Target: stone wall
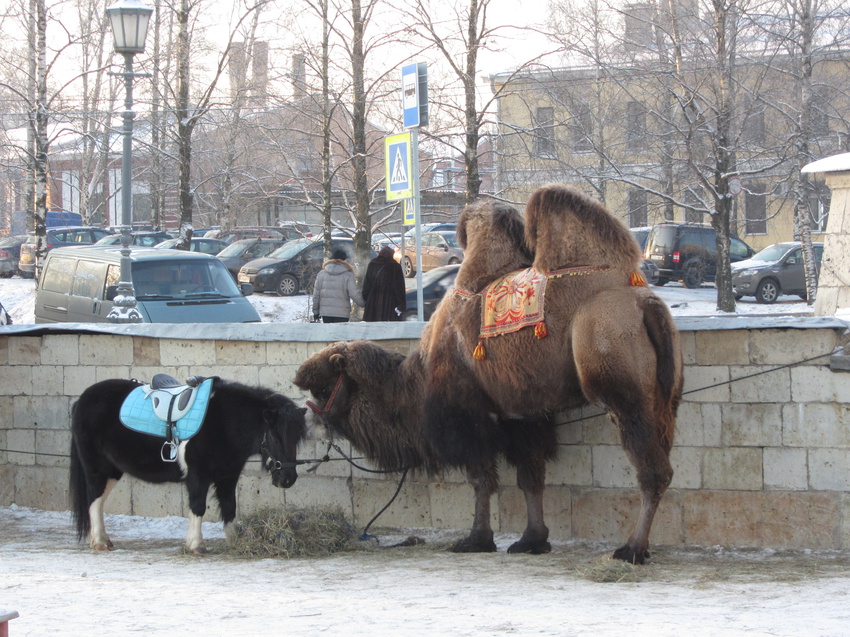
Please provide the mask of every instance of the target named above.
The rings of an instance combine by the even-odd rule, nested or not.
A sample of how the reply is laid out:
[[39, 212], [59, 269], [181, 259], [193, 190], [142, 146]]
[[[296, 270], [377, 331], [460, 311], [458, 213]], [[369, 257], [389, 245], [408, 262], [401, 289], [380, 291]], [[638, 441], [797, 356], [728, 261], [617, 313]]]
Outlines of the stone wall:
[[[712, 318], [677, 320], [682, 336], [687, 379], [672, 459], [676, 474], [659, 510], [653, 530], [652, 543], [850, 549], [850, 381], [845, 357], [832, 355], [845, 343], [846, 324], [831, 318], [779, 319]], [[344, 325], [252, 326], [116, 326], [8, 327], [0, 333], [0, 503], [54, 510], [67, 510], [69, 407], [86, 387], [105, 378], [124, 377], [147, 379], [162, 370], [181, 379], [193, 374], [216, 375], [281, 391], [301, 403], [306, 398], [290, 383], [299, 364], [309, 355], [336, 340], [366, 338], [403, 354], [418, 346], [421, 324], [357, 324]], [[616, 429], [596, 408], [563, 414], [558, 430], [561, 447], [559, 458], [549, 466], [545, 500], [547, 521], [554, 539], [581, 538], [618, 542], [626, 538], [638, 514], [638, 494], [633, 470], [620, 447]], [[298, 483], [288, 491], [274, 488], [257, 460], [250, 461], [238, 486], [241, 514], [266, 506], [335, 505], [361, 527], [392, 497], [399, 477], [368, 474], [337, 458], [308, 473], [301, 469]], [[434, 480], [414, 475], [379, 521], [379, 525], [465, 529], [472, 523], [472, 491], [458, 472]], [[107, 511], [152, 516], [185, 515], [189, 508], [181, 486], [156, 486], [124, 478], [108, 500]], [[525, 525], [525, 506], [511, 469], [505, 467], [492, 515], [495, 530], [518, 533]], [[306, 443], [298, 457], [319, 459], [327, 451], [324, 441]]]

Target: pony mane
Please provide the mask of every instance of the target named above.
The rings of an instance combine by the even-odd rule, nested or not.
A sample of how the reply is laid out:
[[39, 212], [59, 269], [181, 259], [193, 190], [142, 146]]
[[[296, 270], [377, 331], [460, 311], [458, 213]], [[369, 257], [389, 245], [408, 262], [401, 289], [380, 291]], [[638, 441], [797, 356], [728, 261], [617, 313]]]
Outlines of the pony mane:
[[637, 269], [641, 257], [639, 247], [627, 227], [610, 213], [601, 203], [578, 191], [562, 184], [550, 184], [537, 189], [529, 199], [526, 209], [525, 240], [530, 249], [535, 253], [534, 266], [544, 272], [572, 266], [607, 264], [614, 268], [632, 271]]

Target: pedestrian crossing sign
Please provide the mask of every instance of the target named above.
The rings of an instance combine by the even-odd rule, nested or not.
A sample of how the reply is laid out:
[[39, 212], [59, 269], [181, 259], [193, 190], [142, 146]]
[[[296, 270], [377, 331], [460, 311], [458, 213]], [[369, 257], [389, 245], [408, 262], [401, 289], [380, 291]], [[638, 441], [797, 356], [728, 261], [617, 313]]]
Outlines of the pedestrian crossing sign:
[[388, 202], [402, 199], [413, 198], [412, 152], [410, 132], [385, 137], [386, 198]]

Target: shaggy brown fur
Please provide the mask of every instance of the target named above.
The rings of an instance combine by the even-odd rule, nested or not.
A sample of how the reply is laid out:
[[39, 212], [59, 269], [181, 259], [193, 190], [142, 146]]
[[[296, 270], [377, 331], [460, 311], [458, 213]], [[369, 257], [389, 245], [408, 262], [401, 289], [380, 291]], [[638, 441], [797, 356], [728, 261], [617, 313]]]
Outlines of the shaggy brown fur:
[[[545, 460], [552, 456], [551, 433], [542, 436], [549, 414], [592, 403], [605, 407], [620, 429], [623, 446], [637, 471], [642, 497], [640, 520], [626, 544], [615, 552], [615, 557], [640, 564], [648, 557], [648, 535], [657, 505], [672, 477], [669, 455], [682, 388], [682, 364], [677, 330], [665, 305], [648, 288], [629, 286], [629, 277], [638, 267], [639, 251], [628, 230], [596, 202], [561, 185], [540, 188], [528, 202], [525, 243], [536, 251], [534, 265], [545, 272], [573, 266], [609, 266], [608, 270], [550, 279], [546, 293], [545, 316], [549, 337], [538, 339], [531, 328], [486, 339], [486, 359], [472, 358], [480, 330], [481, 297], [456, 294], [447, 297], [434, 314], [422, 340], [429, 381], [425, 396], [425, 432], [441, 456], [456, 463], [486, 436], [484, 406], [491, 401], [497, 413], [534, 423], [524, 442], [526, 451], [517, 461], [519, 485], [525, 493], [529, 516], [528, 527], [513, 551], [540, 552], [547, 549], [548, 530], [543, 523], [542, 502]], [[500, 270], [526, 267], [529, 253], [502, 218], [506, 212], [484, 203], [462, 213], [458, 231], [468, 248], [456, 282], [458, 288], [477, 293], [494, 278], [492, 264], [497, 261]], [[486, 520], [475, 518], [479, 540], [492, 533]], [[484, 485], [478, 499], [488, 499], [499, 483]]]

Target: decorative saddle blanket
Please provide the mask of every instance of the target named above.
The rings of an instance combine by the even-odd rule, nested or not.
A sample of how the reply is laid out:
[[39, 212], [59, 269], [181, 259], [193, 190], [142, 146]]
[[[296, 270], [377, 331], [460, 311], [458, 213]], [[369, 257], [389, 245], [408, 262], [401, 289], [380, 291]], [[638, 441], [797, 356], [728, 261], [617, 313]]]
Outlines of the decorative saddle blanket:
[[152, 383], [138, 387], [129, 394], [122, 405], [119, 414], [122, 424], [135, 431], [167, 439], [187, 440], [198, 432], [204, 420], [211, 395], [214, 378], [208, 378], [196, 386], [182, 385], [176, 382], [163, 384], [155, 382], [165, 375], [155, 375]]

